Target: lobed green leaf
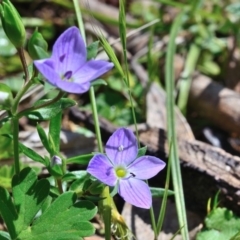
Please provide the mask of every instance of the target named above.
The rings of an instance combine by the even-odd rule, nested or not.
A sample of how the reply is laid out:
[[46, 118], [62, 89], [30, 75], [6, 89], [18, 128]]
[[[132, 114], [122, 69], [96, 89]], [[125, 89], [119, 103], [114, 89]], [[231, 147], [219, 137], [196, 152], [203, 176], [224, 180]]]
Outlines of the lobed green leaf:
[[[74, 100], [66, 98], [63, 98], [58, 101], [50, 105], [48, 105], [42, 108], [34, 110], [30, 112], [26, 112], [23, 114], [34, 120], [38, 120], [40, 121], [44, 120], [48, 120], [54, 117], [65, 109], [73, 106], [77, 104], [76, 103]], [[46, 100], [41, 100], [35, 103], [37, 104], [33, 105], [36, 107], [42, 105], [42, 104], [46, 104], [49, 100], [44, 99]]]

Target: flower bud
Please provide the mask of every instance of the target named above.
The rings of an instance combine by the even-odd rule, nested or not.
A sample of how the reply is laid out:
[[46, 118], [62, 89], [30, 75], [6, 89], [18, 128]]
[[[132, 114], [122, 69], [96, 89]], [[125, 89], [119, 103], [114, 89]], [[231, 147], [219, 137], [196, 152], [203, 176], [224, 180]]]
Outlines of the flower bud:
[[9, 0], [3, 0], [0, 4], [0, 15], [2, 23], [2, 26], [4, 30], [6, 35], [15, 47], [18, 48], [23, 47], [26, 37], [26, 32], [21, 18], [19, 14], [16, 9]]
[[59, 157], [55, 155], [51, 158], [51, 166], [50, 164], [48, 171], [49, 169], [50, 174], [56, 178], [59, 178], [63, 176], [62, 161], [63, 160]]
[[51, 158], [51, 165], [52, 167], [56, 165], [62, 165], [62, 159], [59, 157], [55, 155]]
[[42, 59], [48, 57], [47, 51], [48, 45], [44, 38], [43, 38], [42, 34], [35, 30], [28, 42], [28, 52], [30, 56], [33, 60]]

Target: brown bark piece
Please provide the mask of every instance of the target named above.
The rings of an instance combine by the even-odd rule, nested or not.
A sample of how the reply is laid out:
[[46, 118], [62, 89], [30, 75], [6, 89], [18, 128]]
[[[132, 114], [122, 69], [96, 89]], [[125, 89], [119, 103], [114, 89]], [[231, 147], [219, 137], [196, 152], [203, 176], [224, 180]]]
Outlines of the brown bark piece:
[[224, 87], [216, 82], [212, 81], [209, 77], [203, 75], [199, 75], [194, 78], [191, 86], [189, 100], [190, 105], [203, 116], [211, 121], [222, 129], [229, 132], [234, 132], [240, 134], [240, 94], [233, 91], [229, 89]]
[[[164, 91], [157, 83], [153, 82], [151, 85], [147, 94], [147, 99], [146, 97], [147, 105], [147, 123], [151, 128], [156, 127], [160, 128], [165, 129], [167, 128], [167, 124], [166, 103], [166, 94]], [[176, 125], [177, 137], [185, 139], [194, 140], [195, 138], [191, 129], [191, 128], [185, 118], [182, 114], [177, 107], [175, 107]]]

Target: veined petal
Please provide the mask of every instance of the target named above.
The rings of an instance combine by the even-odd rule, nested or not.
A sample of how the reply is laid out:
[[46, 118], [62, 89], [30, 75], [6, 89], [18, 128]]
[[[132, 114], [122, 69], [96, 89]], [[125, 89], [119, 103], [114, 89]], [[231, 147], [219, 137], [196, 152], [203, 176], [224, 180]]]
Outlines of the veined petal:
[[137, 207], [148, 209], [151, 207], [152, 203], [152, 198], [150, 190], [147, 184], [141, 180], [133, 178], [130, 178], [126, 179], [121, 179], [119, 182], [119, 195], [127, 202]]
[[114, 66], [113, 63], [101, 60], [90, 60], [76, 70], [73, 74], [74, 82], [81, 83], [82, 83], [94, 80], [110, 70]]
[[80, 94], [85, 92], [89, 90], [90, 86], [90, 82], [88, 82], [81, 84], [76, 83], [72, 82], [65, 81], [61, 80], [61, 81], [56, 82], [56, 86], [60, 89], [61, 89], [66, 92], [71, 93]]
[[117, 178], [115, 174], [115, 170], [114, 170], [113, 166], [107, 157], [103, 154], [96, 154], [90, 161], [87, 170], [88, 174], [89, 173], [99, 180], [107, 185], [112, 186], [116, 185], [117, 181]]
[[119, 165], [128, 166], [137, 156], [138, 148], [137, 144], [137, 140], [132, 131], [128, 129], [124, 128], [120, 128], [114, 132], [107, 142], [105, 149], [107, 155], [114, 165]]
[[134, 174], [134, 177], [139, 179], [143, 179], [145, 180], [153, 177], [154, 176], [165, 167], [166, 163], [161, 160], [155, 157], [151, 156], [144, 156], [137, 158], [135, 161], [128, 166], [128, 172]]
[[56, 41], [53, 47], [52, 57], [57, 64], [58, 72], [59, 70], [59, 75], [64, 74], [68, 71], [70, 71], [74, 72], [81, 66], [86, 62], [87, 50], [84, 42], [77, 27], [70, 27], [59, 36], [59, 37]]
[[62, 81], [59, 76], [55, 70], [54, 61], [53, 61], [50, 59], [44, 59], [42, 60], [36, 60], [35, 59], [34, 64], [41, 74], [45, 77], [48, 82], [54, 86], [56, 86], [56, 82], [61, 81]]

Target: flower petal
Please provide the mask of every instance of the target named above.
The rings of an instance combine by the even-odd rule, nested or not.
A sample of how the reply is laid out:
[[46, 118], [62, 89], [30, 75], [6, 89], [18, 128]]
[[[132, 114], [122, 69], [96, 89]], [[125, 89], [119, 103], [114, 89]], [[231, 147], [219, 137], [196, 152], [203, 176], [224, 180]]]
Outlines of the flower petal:
[[71, 27], [69, 28], [63, 32], [56, 41], [53, 47], [52, 57], [57, 64], [58, 62], [57, 68], [59, 72], [59, 75], [64, 75], [67, 71], [71, 71], [74, 72], [81, 66], [86, 62], [87, 52], [85, 44], [81, 36], [78, 28], [76, 27]]
[[90, 82], [80, 84], [72, 82], [64, 81], [58, 81], [57, 83], [56, 81], [56, 86], [66, 92], [72, 93], [79, 94], [83, 93], [89, 90], [90, 86]]
[[56, 86], [56, 82], [61, 81], [62, 81], [59, 76], [55, 70], [55, 66], [54, 61], [53, 61], [50, 59], [45, 59], [41, 60], [36, 60], [35, 59], [34, 64], [41, 74], [45, 77], [48, 82], [54, 86]]
[[114, 132], [107, 142], [105, 149], [107, 155], [112, 162], [114, 166], [119, 165], [127, 166], [128, 165], [136, 158], [138, 150], [137, 141], [136, 137], [134, 136], [133, 132], [128, 129], [124, 128], [120, 128]]
[[117, 178], [115, 174], [115, 171], [111, 163], [107, 157], [103, 154], [97, 154], [90, 160], [87, 170], [88, 174], [89, 173], [99, 180], [107, 185], [112, 186], [116, 185], [117, 181]]
[[102, 75], [110, 70], [114, 66], [113, 63], [101, 60], [91, 60], [87, 62], [82, 66], [76, 70], [77, 71], [73, 73], [74, 82], [80, 83], [85, 82], [91, 81], [96, 79]]
[[133, 178], [130, 178], [126, 179], [121, 179], [119, 183], [119, 195], [127, 202], [135, 206], [142, 208], [148, 209], [151, 207], [152, 203], [152, 198], [150, 190], [147, 184], [143, 181], [138, 179]]
[[151, 156], [144, 156], [137, 158], [135, 161], [128, 166], [128, 172], [129, 172], [135, 175], [133, 176], [136, 178], [145, 180], [153, 177], [154, 176], [165, 167], [166, 163], [159, 159], [155, 157]]

